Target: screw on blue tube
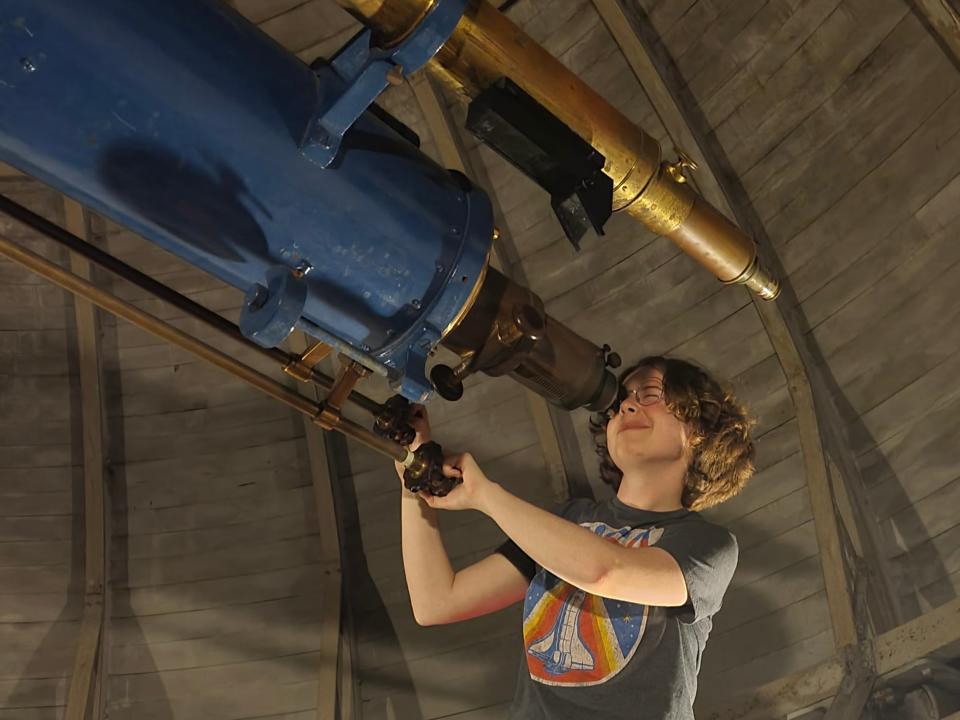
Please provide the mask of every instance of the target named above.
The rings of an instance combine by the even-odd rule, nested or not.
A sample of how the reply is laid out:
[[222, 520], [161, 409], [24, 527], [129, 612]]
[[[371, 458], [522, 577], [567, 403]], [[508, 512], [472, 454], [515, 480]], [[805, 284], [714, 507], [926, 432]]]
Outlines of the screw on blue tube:
[[266, 286], [259, 283], [251, 287], [246, 293], [239, 324], [242, 335], [264, 347], [275, 347], [288, 337], [296, 325], [303, 311], [307, 296], [307, 285], [302, 276], [286, 267], [279, 266], [273, 268], [267, 273]]

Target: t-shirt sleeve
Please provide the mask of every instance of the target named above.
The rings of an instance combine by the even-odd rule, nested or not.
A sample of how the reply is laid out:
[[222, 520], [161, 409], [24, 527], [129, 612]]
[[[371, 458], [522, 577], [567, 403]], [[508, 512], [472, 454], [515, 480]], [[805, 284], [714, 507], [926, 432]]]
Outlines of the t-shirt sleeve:
[[[532, 581], [536, 573], [537, 565], [530, 556], [509, 538], [494, 551], [501, 554], [517, 568], [528, 580]], [[570, 520], [572, 514], [576, 514], [576, 508], [584, 501], [579, 499], [573, 499], [561, 503], [550, 509], [552, 513]]]
[[508, 538], [502, 545], [497, 548], [495, 552], [501, 554], [509, 561], [531, 582], [536, 574], [536, 563], [518, 546], [513, 541]]
[[713, 615], [720, 609], [723, 597], [735, 571], [738, 558], [738, 548], [735, 536], [724, 528], [704, 521], [680, 523], [666, 527], [656, 546], [668, 552], [677, 562], [684, 577], [688, 594], [687, 604], [680, 609], [680, 621], [692, 623]]

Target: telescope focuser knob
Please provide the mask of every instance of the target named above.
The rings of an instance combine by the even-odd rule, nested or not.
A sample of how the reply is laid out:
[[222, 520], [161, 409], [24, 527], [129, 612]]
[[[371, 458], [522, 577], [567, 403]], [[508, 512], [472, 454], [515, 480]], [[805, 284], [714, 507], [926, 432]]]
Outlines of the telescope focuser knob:
[[378, 436], [387, 438], [404, 446], [410, 445], [416, 437], [416, 432], [410, 423], [410, 403], [406, 398], [400, 395], [394, 395], [385, 402], [381, 411], [375, 418], [373, 429]]
[[609, 344], [604, 344], [601, 349], [604, 356], [604, 362], [605, 366], [615, 369], [620, 367], [622, 363], [622, 359], [618, 353], [611, 351]]
[[443, 463], [443, 453], [440, 445], [432, 440], [421, 445], [414, 453], [415, 457], [414, 461], [404, 472], [404, 486], [410, 491], [416, 493], [423, 491], [435, 496], [444, 496], [463, 481], [458, 477], [445, 477], [442, 471]]

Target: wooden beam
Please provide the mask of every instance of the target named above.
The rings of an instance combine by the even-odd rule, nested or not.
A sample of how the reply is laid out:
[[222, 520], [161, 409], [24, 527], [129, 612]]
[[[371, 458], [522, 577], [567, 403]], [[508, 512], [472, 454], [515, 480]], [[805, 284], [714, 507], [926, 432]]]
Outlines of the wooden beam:
[[[758, 687], [744, 691], [743, 695], [709, 708], [703, 714], [706, 720], [768, 720], [784, 716], [789, 712], [811, 706], [835, 695], [843, 683], [846, 662], [837, 654], [821, 663]], [[951, 658], [960, 655], [960, 598], [954, 598], [950, 602], [878, 636], [873, 649], [876, 670], [882, 682], [911, 667], [917, 660], [944, 655]]]
[[[105, 481], [104, 420], [98, 318], [96, 308], [87, 300], [75, 296], [74, 301], [81, 392], [84, 495], [84, 609], [68, 694], [65, 716], [66, 720], [83, 720], [102, 717], [106, 693], [102, 691], [105, 666], [103, 662], [106, 632], [108, 624], [107, 551], [108, 547]], [[69, 232], [89, 240], [90, 228], [84, 209], [74, 201], [64, 197], [65, 227]], [[90, 279], [91, 270], [89, 262], [79, 256], [70, 255], [71, 271], [86, 279]]]
[[0, 162], [0, 179], [22, 176], [20, 172], [14, 168], [4, 163]]
[[[504, 216], [481, 163], [473, 161], [463, 144], [443, 98], [427, 71], [421, 71], [408, 80], [437, 148], [442, 162], [448, 167], [462, 172], [487, 191], [494, 208], [495, 219], [501, 234], [492, 249], [492, 264], [507, 276], [524, 285], [528, 283], [518, 259], [518, 254], [509, 236]], [[529, 410], [544, 458], [553, 495], [558, 500], [569, 498], [572, 486], [582, 493], [585, 484], [582, 471], [569, 467], [578, 463], [565, 458], [564, 448], [575, 447], [575, 439], [563, 438], [564, 433], [572, 437], [573, 431], [569, 417], [559, 415], [543, 397], [525, 388], [525, 393]]]
[[[795, 408], [812, 509], [820, 552], [820, 556], [835, 643], [837, 648], [858, 643], [851, 590], [847, 580], [840, 534], [813, 393], [805, 364], [799, 353], [796, 328], [791, 327], [778, 304], [761, 300], [751, 292], [750, 297], [764, 325], [782, 367]], [[698, 162], [697, 182], [704, 197], [722, 211], [737, 218], [745, 228], [737, 210], [728, 201], [729, 196], [713, 169], [714, 162], [709, 150], [688, 121], [688, 116], [677, 100], [676, 93], [667, 84], [663, 72], [640, 39], [637, 17], [623, 7], [620, 0], [593, 0], [593, 4], [613, 36], [675, 143]]]
[[878, 638], [876, 646], [876, 671], [881, 675], [892, 673], [915, 660], [932, 655], [947, 648], [952, 648], [960, 642], [960, 598], [955, 598], [949, 602], [890, 631], [885, 633]]
[[814, 705], [835, 695], [844, 677], [844, 663], [835, 656], [814, 666], [749, 690], [719, 705], [708, 708], [704, 716], [705, 720], [771, 720], [786, 716], [789, 712]]
[[872, 694], [876, 681], [876, 677], [866, 677], [858, 681], [848, 689], [841, 687], [822, 720], [860, 720], [867, 702]]
[[923, 20], [934, 36], [954, 63], [960, 67], [960, 12], [951, 4], [951, 0], [912, 0], [912, 5], [915, 11]]
[[356, 716], [354, 710], [355, 705], [356, 685], [353, 670], [353, 638], [346, 633], [341, 633], [340, 644], [340, 682], [339, 687], [340, 709], [340, 720], [351, 720]]
[[[322, 584], [322, 605], [320, 609], [321, 635], [321, 660], [318, 685], [317, 720], [343, 720], [352, 717], [352, 680], [351, 653], [344, 651], [342, 593], [343, 578], [341, 560], [341, 547], [333, 491], [333, 485], [336, 475], [332, 454], [328, 452], [327, 441], [324, 431], [306, 416], [302, 416], [314, 495], [321, 550]], [[289, 341], [291, 351], [300, 354], [307, 348], [307, 340], [303, 332], [294, 332]], [[298, 382], [298, 391], [313, 400], [319, 399], [316, 387]]]

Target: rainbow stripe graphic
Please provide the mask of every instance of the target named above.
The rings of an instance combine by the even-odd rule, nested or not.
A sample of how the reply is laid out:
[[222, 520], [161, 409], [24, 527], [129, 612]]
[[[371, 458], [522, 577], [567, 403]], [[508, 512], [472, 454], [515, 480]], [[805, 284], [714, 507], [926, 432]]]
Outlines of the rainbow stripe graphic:
[[[635, 653], [643, 636], [648, 614], [647, 606], [595, 596], [565, 582], [539, 567], [525, 598], [523, 633], [529, 672], [533, 679], [544, 684], [563, 686], [587, 686], [604, 683], [623, 669]], [[642, 547], [655, 544], [662, 534], [660, 528], [611, 528], [601, 522], [580, 524], [601, 537], [628, 547]]]

